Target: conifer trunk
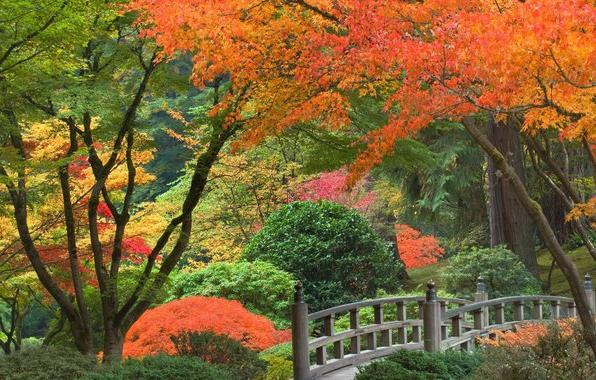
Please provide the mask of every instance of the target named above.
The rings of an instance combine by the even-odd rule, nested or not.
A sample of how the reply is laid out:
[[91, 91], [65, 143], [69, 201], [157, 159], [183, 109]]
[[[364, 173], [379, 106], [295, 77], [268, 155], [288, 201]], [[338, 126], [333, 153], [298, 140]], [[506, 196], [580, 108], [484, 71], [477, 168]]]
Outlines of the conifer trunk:
[[582, 280], [576, 266], [560, 245], [539, 204], [531, 198], [524, 184], [514, 169], [503, 155], [477, 127], [473, 118], [468, 117], [463, 120], [464, 127], [488, 155], [496, 167], [511, 184], [514, 191], [520, 202], [526, 210], [536, 225], [542, 239], [567, 280], [583, 327], [584, 337], [596, 357], [596, 330], [594, 318], [584, 289]]
[[[499, 245], [505, 245], [517, 255], [527, 268], [534, 276], [538, 277], [538, 268], [536, 254], [534, 247], [534, 228], [531, 218], [519, 200], [511, 183], [504, 177], [502, 172], [490, 158], [488, 164], [488, 207], [491, 247]], [[490, 117], [487, 127], [487, 138], [506, 159], [508, 163], [515, 171], [521, 182], [525, 185], [525, 169], [523, 163], [523, 156], [518, 131], [505, 123], [498, 123]]]

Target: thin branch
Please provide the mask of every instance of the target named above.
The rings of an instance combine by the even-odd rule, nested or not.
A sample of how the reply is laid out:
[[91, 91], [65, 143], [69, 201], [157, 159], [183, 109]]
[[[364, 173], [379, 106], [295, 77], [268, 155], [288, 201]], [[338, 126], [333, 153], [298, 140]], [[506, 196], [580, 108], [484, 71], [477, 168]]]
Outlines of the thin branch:
[[552, 59], [557, 69], [557, 70], [563, 79], [569, 84], [577, 88], [584, 89], [588, 89], [592, 88], [596, 86], [596, 82], [594, 82], [587, 84], [583, 85], [571, 80], [567, 74], [565, 72], [562, 67], [559, 63], [554, 54], [554, 52], [552, 48], [549, 51]]
[[22, 39], [11, 44], [7, 49], [0, 57], [0, 66], [7, 60], [13, 51], [31, 40], [51, 26], [54, 22], [59, 13], [65, 8], [69, 1], [64, 1], [58, 11], [51, 16], [40, 28], [34, 31], [22, 38]]

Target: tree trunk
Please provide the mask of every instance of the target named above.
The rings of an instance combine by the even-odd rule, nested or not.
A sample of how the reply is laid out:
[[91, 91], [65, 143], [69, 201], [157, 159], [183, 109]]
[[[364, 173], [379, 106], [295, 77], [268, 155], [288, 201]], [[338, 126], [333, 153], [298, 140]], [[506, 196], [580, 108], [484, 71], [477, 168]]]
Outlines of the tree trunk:
[[117, 365], [121, 362], [122, 358], [123, 346], [124, 339], [123, 335], [118, 327], [112, 326], [107, 326], [104, 330], [104, 342], [103, 363], [109, 366]]
[[[531, 218], [518, 199], [512, 186], [492, 160], [488, 159], [488, 206], [491, 248], [498, 245], [505, 245], [516, 254], [533, 275], [538, 276], [538, 268], [534, 243], [534, 228]], [[511, 127], [506, 123], [497, 123], [492, 117], [487, 124], [487, 136], [489, 140], [507, 160], [508, 164], [513, 168], [525, 186], [525, 172], [523, 162], [523, 157], [519, 135], [516, 129]]]
[[550, 191], [541, 198], [540, 203], [550, 224], [556, 235], [558, 241], [563, 244], [566, 242], [570, 231], [570, 227], [565, 220], [565, 216], [568, 212], [566, 204], [563, 201], [560, 196], [552, 191]]
[[85, 355], [91, 354], [93, 351], [93, 337], [91, 331], [84, 326], [85, 325], [81, 326], [80, 322], [69, 321], [70, 323], [73, 340], [75, 345], [80, 352]]
[[514, 169], [496, 147], [476, 128], [474, 119], [465, 117], [463, 124], [466, 129], [489, 156], [497, 168], [503, 173], [503, 177], [509, 181], [519, 200], [537, 226], [539, 233], [554, 259], [568, 281], [572, 295], [577, 307], [578, 314], [584, 330], [584, 338], [596, 356], [596, 330], [594, 318], [583, 286], [583, 282], [575, 265], [560, 245], [539, 204], [531, 198], [524, 184]]

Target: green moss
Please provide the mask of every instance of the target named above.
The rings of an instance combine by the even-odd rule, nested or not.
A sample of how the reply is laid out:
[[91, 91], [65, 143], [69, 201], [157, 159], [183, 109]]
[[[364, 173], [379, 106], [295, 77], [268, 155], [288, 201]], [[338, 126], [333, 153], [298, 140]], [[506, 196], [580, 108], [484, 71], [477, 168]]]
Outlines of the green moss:
[[[582, 278], [587, 273], [591, 274], [592, 278], [596, 278], [596, 266], [592, 258], [585, 247], [582, 247], [568, 252], [571, 258], [574, 262]], [[555, 295], [570, 295], [569, 286], [565, 277], [559, 268], [555, 266], [552, 277], [551, 293]], [[548, 275], [552, 260], [552, 257], [548, 251], [549, 250], [541, 250], [538, 254], [538, 265], [541, 279], [545, 282], [547, 281]]]

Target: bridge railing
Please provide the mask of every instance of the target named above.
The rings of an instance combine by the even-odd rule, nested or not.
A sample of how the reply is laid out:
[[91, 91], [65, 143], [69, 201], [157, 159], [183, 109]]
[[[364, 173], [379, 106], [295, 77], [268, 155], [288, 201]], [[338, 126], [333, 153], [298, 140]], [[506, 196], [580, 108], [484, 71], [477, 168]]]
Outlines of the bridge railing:
[[[548, 307], [548, 317], [554, 319], [567, 316], [575, 316], [575, 303], [571, 298], [552, 296], [515, 296], [489, 300], [483, 280], [479, 277], [473, 301], [462, 299], [437, 297], [434, 283], [429, 281], [426, 296], [393, 297], [362, 301], [338, 306], [309, 314], [307, 304], [303, 301], [302, 285], [297, 283], [292, 311], [292, 330], [294, 379], [299, 380], [315, 379], [324, 374], [346, 366], [364, 363], [372, 359], [389, 355], [398, 349], [422, 349], [433, 352], [455, 347], [469, 349], [473, 346], [475, 338], [496, 329], [506, 330], [521, 322], [529, 320], [542, 320], [545, 315], [544, 306]], [[585, 289], [594, 312], [596, 303], [590, 277], [586, 274]], [[349, 316], [349, 329], [337, 332], [335, 321], [342, 315]], [[373, 322], [365, 325], [361, 323], [361, 311], [365, 308], [373, 308]], [[395, 309], [395, 318], [389, 320], [384, 316], [389, 308]], [[311, 327], [316, 326], [318, 334], [314, 337], [310, 337], [309, 322]], [[531, 318], [525, 318], [525, 309], [530, 309]]]

